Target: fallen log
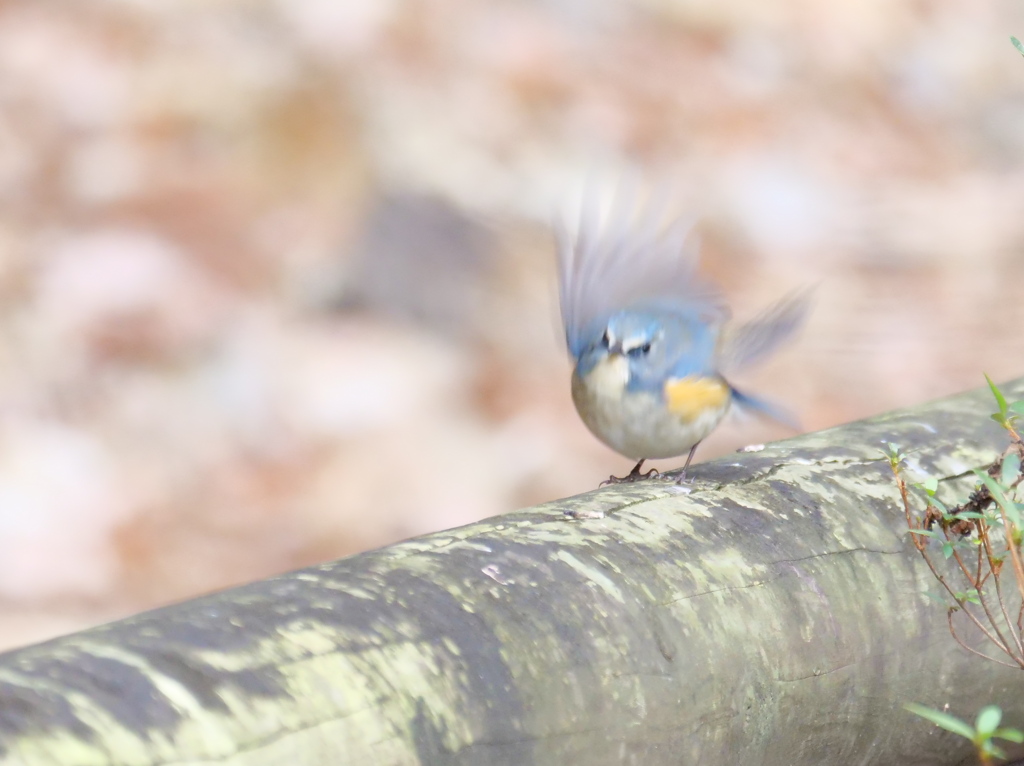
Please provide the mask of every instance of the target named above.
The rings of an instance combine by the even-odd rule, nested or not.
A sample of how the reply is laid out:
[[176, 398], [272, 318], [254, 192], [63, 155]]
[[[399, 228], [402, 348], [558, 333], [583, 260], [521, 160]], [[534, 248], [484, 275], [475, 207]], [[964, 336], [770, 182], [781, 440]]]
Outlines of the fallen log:
[[[993, 409], [987, 389], [805, 436], [695, 466], [690, 491], [659, 480], [606, 488], [240, 587], [0, 655], [0, 763], [30, 766], [183, 766], [190, 764], [324, 766], [356, 764], [668, 764], [800, 766], [814, 764], [954, 764], [971, 762], [970, 744], [903, 711], [904, 703], [919, 702], [969, 718], [985, 703], [1002, 705], [1007, 725], [1024, 725], [1024, 674], [972, 656], [956, 645], [948, 631], [945, 611], [922, 594], [936, 584], [909, 542], [898, 493], [880, 448], [893, 441], [912, 451], [911, 468], [955, 482], [971, 469], [991, 462], [1007, 441], [987, 415]], [[1005, 387], [1016, 399], [1024, 396], [1023, 378]]]

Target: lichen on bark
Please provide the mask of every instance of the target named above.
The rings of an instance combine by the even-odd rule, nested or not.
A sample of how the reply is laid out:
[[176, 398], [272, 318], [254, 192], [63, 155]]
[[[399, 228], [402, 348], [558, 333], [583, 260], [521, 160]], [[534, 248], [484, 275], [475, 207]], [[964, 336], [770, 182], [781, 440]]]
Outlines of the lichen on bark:
[[[923, 597], [930, 575], [907, 542], [896, 489], [880, 450], [884, 442], [897, 442], [912, 453], [917, 469], [952, 480], [990, 461], [1000, 448], [1000, 430], [987, 419], [987, 392], [976, 392], [693, 466], [689, 489], [656, 480], [601, 489], [227, 591], [0, 656], [0, 763], [147, 766], [190, 764], [332, 766], [340, 764], [759, 764], [789, 766], [826, 763], [951, 764], [969, 756], [969, 745], [914, 721], [901, 707], [911, 701], [965, 713], [988, 702], [1002, 705], [1008, 721], [1024, 719], [1024, 677], [967, 655], [951, 641], [942, 610]], [[1007, 388], [1024, 394], [1024, 380]]]

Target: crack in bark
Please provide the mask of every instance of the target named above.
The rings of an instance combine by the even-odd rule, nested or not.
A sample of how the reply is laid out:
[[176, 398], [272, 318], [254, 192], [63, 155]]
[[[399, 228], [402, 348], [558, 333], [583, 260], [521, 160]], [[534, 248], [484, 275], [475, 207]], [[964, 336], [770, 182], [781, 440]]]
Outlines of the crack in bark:
[[[792, 461], [776, 463], [766, 470], [744, 478], [714, 484], [710, 489], [717, 491], [734, 486], [744, 486], [769, 479], [785, 468], [796, 466], [810, 468], [832, 465], [844, 466], [861, 465], [867, 466], [877, 462], [881, 462], [882, 458], [823, 458], [816, 460]], [[694, 491], [708, 491], [704, 489]]]
[[843, 669], [852, 667], [856, 665], [866, 658], [859, 659], [824, 670], [820, 670], [816, 669], [810, 674], [793, 678], [778, 678], [778, 683], [794, 683], [805, 680], [824, 677]]

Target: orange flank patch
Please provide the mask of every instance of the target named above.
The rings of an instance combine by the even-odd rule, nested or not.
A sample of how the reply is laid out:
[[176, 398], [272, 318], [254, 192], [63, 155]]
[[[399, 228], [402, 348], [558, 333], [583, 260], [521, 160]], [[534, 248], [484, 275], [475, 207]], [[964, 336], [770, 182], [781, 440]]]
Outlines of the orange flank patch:
[[679, 416], [686, 422], [691, 422], [708, 411], [718, 412], [724, 408], [730, 396], [729, 387], [721, 379], [689, 376], [679, 379], [671, 379], [664, 384], [664, 393], [669, 411]]

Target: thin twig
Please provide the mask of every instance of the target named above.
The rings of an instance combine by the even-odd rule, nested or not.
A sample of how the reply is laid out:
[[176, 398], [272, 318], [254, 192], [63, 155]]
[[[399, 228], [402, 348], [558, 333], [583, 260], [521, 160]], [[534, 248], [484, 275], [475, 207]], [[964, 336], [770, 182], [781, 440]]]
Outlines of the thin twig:
[[[1007, 620], [1007, 627], [1017, 646], [1018, 655], [1017, 662], [1024, 662], [1024, 641], [1021, 640], [1021, 631], [1019, 625], [1016, 631], [1010, 619], [1010, 613], [1007, 609], [1007, 602], [1002, 596], [1002, 587], [999, 583], [1000, 579], [997, 573], [993, 569], [989, 568], [992, 573], [992, 582], [995, 583], [995, 597], [998, 602], [1000, 611], [1002, 612], [1002, 619]], [[991, 566], [992, 558], [988, 558], [990, 568]], [[978, 552], [981, 553], [981, 546], [978, 546]], [[980, 587], [977, 592], [981, 593]]]
[[1007, 541], [1007, 546], [1013, 565], [1016, 582], [1019, 594], [1024, 601], [1024, 562], [1021, 561], [1020, 553], [1014, 539], [1014, 532], [1016, 528], [1009, 520], [1002, 506], [996, 503], [1003, 520], [1005, 534]]
[[966, 602], [963, 599], [959, 598], [946, 581], [944, 576], [938, 572], [927, 553], [923, 551], [922, 555], [934, 576], [946, 590], [960, 609], [991, 642], [998, 648], [1013, 659], [1016, 659], [1008, 647], [997, 639], [966, 606]]
[[[959, 552], [954, 549], [953, 556], [969, 585], [973, 586], [978, 598], [978, 603], [981, 607], [989, 623], [999, 640], [1000, 644], [1009, 655], [1017, 662], [1017, 658], [1009, 649], [1010, 643], [1003, 634], [996, 619], [990, 609], [984, 596], [980, 579], [972, 582], [972, 577]], [[951, 543], [948, 530], [943, 529], [943, 533], [947, 541]], [[1015, 636], [1016, 642], [1020, 643], [1019, 637]], [[966, 606], [962, 606], [965, 612], [967, 612]], [[1024, 653], [1024, 648], [1021, 648], [1022, 653]]]
[[[978, 602], [985, 613], [985, 617], [1002, 644], [1009, 648], [1010, 643], [999, 629], [999, 625], [991, 611], [985, 598], [983, 587], [985, 579], [981, 578], [981, 546], [978, 545], [978, 577], [972, 581], [971, 573], [957, 551], [953, 550], [953, 556], [963, 572], [965, 578], [978, 595]], [[1021, 637], [1014, 629], [1005, 605], [1002, 601], [1002, 595], [997, 576], [995, 582], [996, 597], [1010, 633], [1020, 653], [1019, 657], [1010, 651], [1006, 652], [1013, 657], [1015, 662], [1024, 662], [1024, 647], [1021, 643]], [[949, 542], [949, 532], [943, 528], [942, 533]]]
[[1014, 664], [1008, 663], [994, 657], [989, 656], [965, 644], [956, 633], [952, 618], [953, 611], [949, 610], [947, 614], [947, 619], [951, 635], [962, 648], [973, 654], [1001, 665], [1013, 668], [1021, 668], [1020, 663]]

